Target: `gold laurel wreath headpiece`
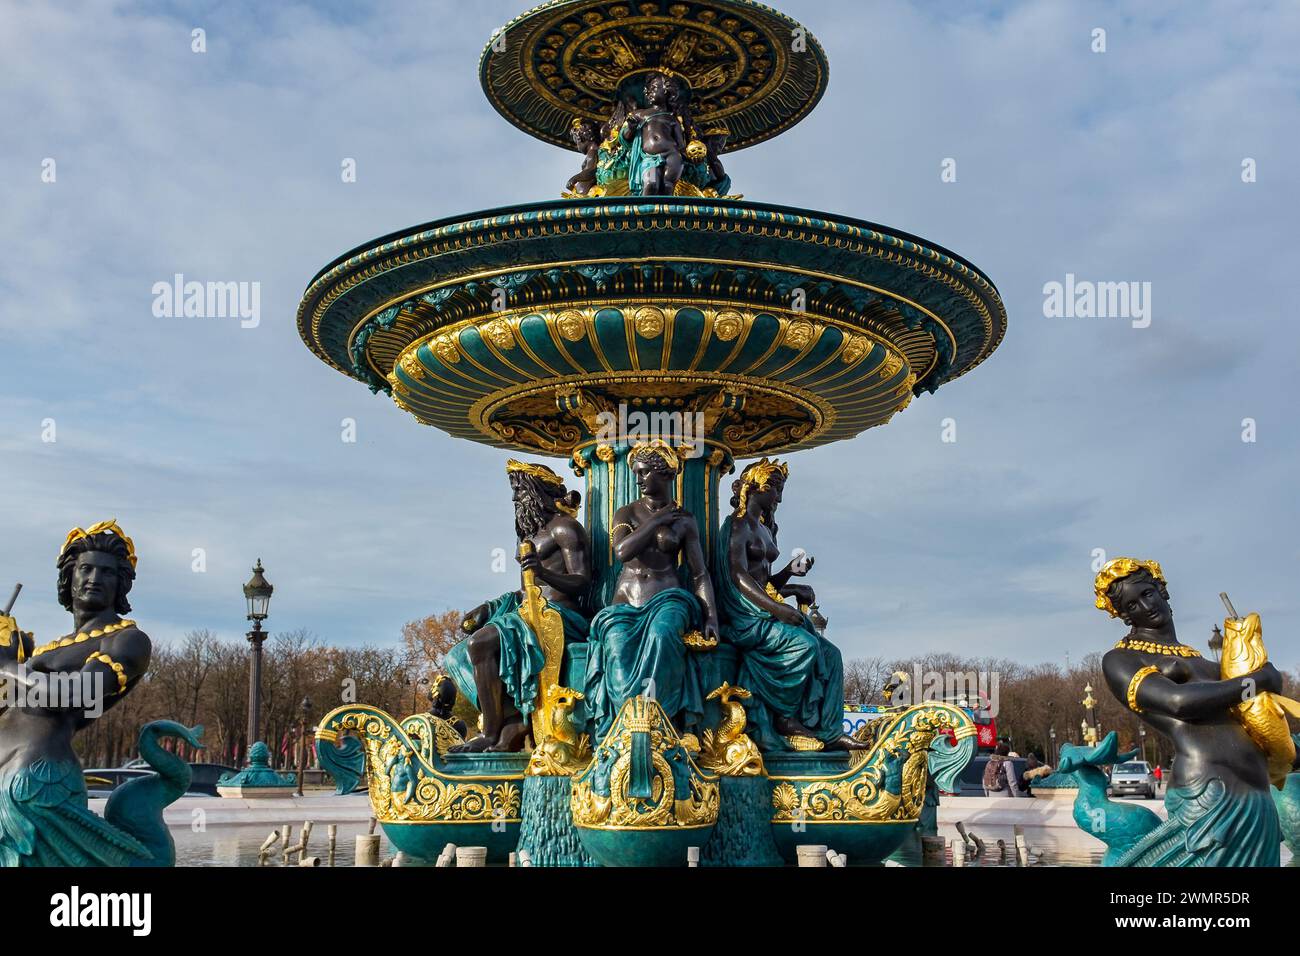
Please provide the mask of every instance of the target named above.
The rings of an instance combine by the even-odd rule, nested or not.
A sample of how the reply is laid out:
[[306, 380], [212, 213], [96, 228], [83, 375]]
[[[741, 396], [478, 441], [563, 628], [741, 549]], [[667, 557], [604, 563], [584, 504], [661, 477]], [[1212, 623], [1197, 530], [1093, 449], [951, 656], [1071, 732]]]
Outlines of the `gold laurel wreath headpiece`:
[[657, 456], [678, 474], [683, 469], [682, 455], [689, 455], [694, 447], [688, 444], [684, 445], [677, 449], [659, 437], [649, 441], [641, 440], [635, 442], [628, 456], [629, 463], [648, 456]]
[[1114, 606], [1109, 595], [1109, 589], [1115, 583], [1141, 570], [1147, 571], [1157, 581], [1163, 584], [1167, 583], [1159, 563], [1155, 561], [1121, 557], [1109, 561], [1096, 576], [1094, 583], [1097, 608], [1105, 611], [1112, 617], [1120, 616], [1119, 611]]
[[751, 488], [762, 491], [768, 489], [770, 481], [774, 475], [780, 474], [783, 479], [788, 478], [789, 471], [788, 464], [764, 457], [759, 461], [748, 466], [743, 470], [740, 479], [739, 502], [737, 516], [744, 517], [746, 513], [748, 495]]
[[[506, 466], [507, 473], [523, 473], [536, 478], [547, 484], [557, 485], [561, 488], [565, 487], [563, 479], [548, 467], [544, 465], [523, 462], [513, 459], [509, 459]], [[554, 504], [562, 512], [570, 516], [575, 516], [578, 510], [563, 499], [555, 499]]]
[[548, 467], [544, 465], [522, 462], [511, 458], [506, 465], [507, 473], [524, 473], [548, 483], [562, 485], [564, 480]]
[[123, 541], [126, 547], [128, 559], [134, 570], [137, 564], [137, 557], [134, 544], [131, 538], [127, 536], [113, 518], [95, 524], [86, 529], [78, 527], [73, 529], [69, 532], [59, 553], [60, 558], [65, 554], [70, 546], [77, 541], [101, 533], [110, 533], [115, 535]]

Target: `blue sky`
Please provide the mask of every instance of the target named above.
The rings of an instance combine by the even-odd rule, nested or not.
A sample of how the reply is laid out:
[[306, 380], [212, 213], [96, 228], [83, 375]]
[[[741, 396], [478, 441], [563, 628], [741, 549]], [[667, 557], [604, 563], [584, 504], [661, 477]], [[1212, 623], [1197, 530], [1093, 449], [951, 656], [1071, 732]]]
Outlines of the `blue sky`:
[[[1296, 150], [1300, 142], [1300, 6], [1293, 3], [930, 3], [780, 0], [823, 43], [831, 63], [830, 90], [810, 118], [784, 136], [729, 157], [728, 170], [747, 197], [864, 218], [918, 234], [973, 261], [999, 285], [1011, 317], [1006, 342], [984, 365], [856, 440], [792, 456], [781, 542], [819, 557], [810, 581], [847, 657], [935, 650], [1058, 662], [1109, 646], [1123, 630], [1090, 606], [1093, 550], [1158, 559], [1166, 566], [1182, 639], [1202, 646], [1227, 589], [1240, 609], [1260, 610], [1275, 662], [1300, 666], [1295, 268]], [[0, 403], [4, 541], [0, 588], [24, 581], [18, 619], [45, 639], [69, 626], [54, 598], [54, 558], [68, 528], [116, 515], [141, 551], [134, 615], [158, 641], [204, 626], [230, 638], [244, 632], [240, 586], [260, 555], [275, 586], [271, 630], [306, 627], [332, 643], [396, 641], [403, 621], [500, 594], [513, 580], [492, 570], [492, 549], [514, 543], [503, 452], [442, 436], [315, 360], [298, 339], [293, 318], [301, 291], [320, 266], [371, 237], [455, 213], [556, 196], [575, 158], [516, 131], [490, 109], [477, 84], [476, 59], [489, 34], [526, 6], [518, 1], [317, 4], [6, 3], [2, 17], [0, 327], [5, 357]], [[1143, 330], [1122, 319], [1045, 319], [1042, 286], [1070, 274], [1087, 280], [1151, 282], [1153, 322]], [[236, 319], [155, 318], [151, 287], [179, 272], [191, 279], [261, 283], [261, 325], [244, 330]], [[192, 28], [206, 30], [207, 53], [190, 52]], [[340, 441], [342, 419], [357, 420], [358, 442]], [[340, 181], [343, 158], [357, 160], [357, 183]], [[957, 160], [957, 182], [940, 182], [941, 161]], [[1090, 52], [1095, 27], [1106, 29], [1107, 52]], [[957, 442], [940, 441], [943, 419], [956, 420]], [[1245, 157], [1257, 161], [1257, 182], [1241, 182]], [[41, 182], [43, 159], [56, 160], [56, 182]], [[1244, 418], [1256, 420], [1257, 441], [1241, 441]], [[206, 571], [192, 571], [194, 548], [205, 550]]]

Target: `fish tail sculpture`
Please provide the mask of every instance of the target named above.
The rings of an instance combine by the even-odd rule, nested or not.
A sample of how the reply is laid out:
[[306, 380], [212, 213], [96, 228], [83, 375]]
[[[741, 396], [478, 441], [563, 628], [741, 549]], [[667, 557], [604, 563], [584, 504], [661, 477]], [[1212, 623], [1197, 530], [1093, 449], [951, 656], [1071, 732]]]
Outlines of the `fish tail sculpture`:
[[335, 781], [337, 795], [346, 795], [352, 793], [360, 784], [366, 773], [366, 753], [362, 741], [356, 737], [346, 736], [333, 738], [323, 737], [318, 734], [316, 744], [317, 755], [321, 766]]
[[[1249, 736], [1267, 757], [1271, 783], [1279, 790], [1283, 789], [1296, 758], [1296, 746], [1288, 728], [1287, 713], [1300, 719], [1300, 702], [1269, 692], [1258, 692], [1237, 705], [1237, 716]], [[1226, 618], [1224, 625], [1221, 664], [1221, 678], [1226, 679], [1242, 677], [1259, 669], [1269, 660], [1262, 638], [1262, 627], [1258, 613], [1251, 613], [1242, 618]]]
[[[1284, 788], [1272, 791], [1285, 841], [1295, 855], [1300, 855], [1300, 767], [1289, 775]], [[1300, 749], [1300, 734], [1292, 735], [1293, 744]]]
[[1072, 776], [1079, 789], [1072, 812], [1077, 825], [1103, 842], [1108, 847], [1102, 861], [1103, 866], [1118, 866], [1120, 858], [1137, 842], [1160, 827], [1162, 822], [1155, 813], [1143, 806], [1110, 800], [1107, 795], [1107, 777], [1101, 766], [1131, 760], [1138, 752], [1118, 753], [1118, 735], [1112, 730], [1093, 748], [1067, 744], [1062, 747], [1057, 774]]
[[436, 746], [424, 747], [420, 739], [411, 739], [403, 725], [411, 721], [400, 721], [378, 708], [367, 705], [343, 705], [324, 716], [316, 730], [316, 750], [323, 769], [335, 779], [337, 793], [344, 794], [352, 792], [369, 771], [373, 776], [386, 777], [399, 765], [392, 762], [395, 755], [410, 763], [410, 775], [440, 776], [443, 769], [441, 757]]
[[162, 720], [148, 723], [139, 731], [139, 755], [156, 773], [126, 781], [112, 792], [105, 807], [105, 820], [134, 837], [146, 848], [149, 857], [132, 861], [132, 866], [173, 866], [175, 861], [175, 844], [163, 817], [163, 810], [187, 791], [192, 779], [192, 771], [188, 763], [161, 746], [160, 737], [180, 739], [195, 749], [202, 749], [203, 726], [189, 728], [175, 721]]

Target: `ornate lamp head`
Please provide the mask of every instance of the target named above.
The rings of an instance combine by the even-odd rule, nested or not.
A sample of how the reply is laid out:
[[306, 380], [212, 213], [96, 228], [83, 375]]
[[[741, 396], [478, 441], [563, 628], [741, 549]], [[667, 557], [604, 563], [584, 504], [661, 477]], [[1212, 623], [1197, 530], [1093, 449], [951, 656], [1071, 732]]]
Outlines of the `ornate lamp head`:
[[260, 629], [260, 624], [269, 614], [269, 604], [274, 588], [264, 576], [264, 569], [259, 557], [253, 570], [253, 576], [243, 587], [243, 592], [247, 602], [248, 610], [247, 618], [255, 623], [255, 629]]

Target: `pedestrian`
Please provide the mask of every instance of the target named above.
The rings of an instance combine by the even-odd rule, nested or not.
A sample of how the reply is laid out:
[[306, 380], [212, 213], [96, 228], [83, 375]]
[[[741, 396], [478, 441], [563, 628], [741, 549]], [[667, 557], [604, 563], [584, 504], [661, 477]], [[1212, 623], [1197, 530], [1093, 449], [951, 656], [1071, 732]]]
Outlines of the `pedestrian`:
[[995, 750], [994, 754], [990, 756], [985, 768], [982, 782], [986, 796], [996, 795], [1014, 797], [1019, 796], [1019, 780], [1009, 756], [1011, 748], [1005, 743], [1000, 743]]

